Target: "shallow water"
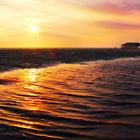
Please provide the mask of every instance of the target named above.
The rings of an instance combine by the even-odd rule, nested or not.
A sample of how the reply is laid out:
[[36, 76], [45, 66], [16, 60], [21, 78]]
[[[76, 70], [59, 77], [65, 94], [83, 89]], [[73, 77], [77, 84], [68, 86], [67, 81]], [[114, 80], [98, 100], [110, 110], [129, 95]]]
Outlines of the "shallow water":
[[135, 138], [140, 139], [140, 72], [140, 58], [123, 58], [125, 59], [120, 59], [104, 61], [99, 61], [71, 64], [61, 64], [53, 66], [41, 68], [23, 69], [15, 69], [3, 72], [0, 73], [0, 139], [27, 139], [54, 140], [52, 139], [61, 140], [80, 140], [107, 139], [111, 138], [116, 139], [133, 139]]

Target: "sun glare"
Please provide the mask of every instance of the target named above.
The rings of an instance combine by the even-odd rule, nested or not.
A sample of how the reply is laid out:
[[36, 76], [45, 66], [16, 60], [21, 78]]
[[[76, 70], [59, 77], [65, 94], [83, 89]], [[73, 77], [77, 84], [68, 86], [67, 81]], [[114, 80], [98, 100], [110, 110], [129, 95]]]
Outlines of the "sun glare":
[[29, 31], [32, 32], [38, 32], [39, 31], [39, 27], [36, 25], [32, 25], [29, 27]]

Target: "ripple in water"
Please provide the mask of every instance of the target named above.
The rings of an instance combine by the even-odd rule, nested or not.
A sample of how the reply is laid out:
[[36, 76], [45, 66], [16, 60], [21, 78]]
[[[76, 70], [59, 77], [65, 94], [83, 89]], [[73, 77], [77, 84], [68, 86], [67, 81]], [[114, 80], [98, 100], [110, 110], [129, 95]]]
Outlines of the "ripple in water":
[[128, 58], [126, 59], [120, 59], [105, 61], [101, 61], [73, 64], [62, 64], [55, 66], [37, 69], [18, 69], [0, 73], [0, 139], [21, 139], [60, 140], [82, 140], [105, 139], [140, 139], [140, 86], [140, 58]]

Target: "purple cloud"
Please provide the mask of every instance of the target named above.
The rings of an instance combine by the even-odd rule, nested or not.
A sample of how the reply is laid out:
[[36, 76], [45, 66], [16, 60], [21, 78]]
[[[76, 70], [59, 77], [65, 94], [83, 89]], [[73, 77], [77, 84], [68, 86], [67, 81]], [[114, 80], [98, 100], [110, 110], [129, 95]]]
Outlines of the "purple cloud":
[[140, 25], [136, 24], [133, 24], [129, 23], [131, 24], [122, 22], [108, 21], [99, 21], [101, 22], [96, 22], [97, 24], [103, 27], [113, 29], [118, 29], [116, 30], [121, 29], [119, 30], [125, 29], [123, 30], [129, 29], [133, 30], [134, 29], [140, 29]]
[[104, 0], [100, 1], [100, 0], [99, 1], [97, 4], [93, 5], [89, 5], [89, 9], [90, 8], [94, 10], [106, 12], [116, 14], [128, 14], [138, 11], [140, 11], [140, 1], [136, 0], [117, 0], [119, 1], [111, 0]]
[[118, 1], [108, 0], [103, 0], [103, 1], [97, 4], [95, 7], [95, 4], [92, 8], [99, 11], [103, 11], [112, 13], [125, 14], [137, 11], [140, 11], [140, 1], [134, 0], [122, 0]]
[[87, 8], [91, 10], [101, 11], [106, 12], [112, 13], [125, 14], [137, 11], [140, 11], [140, 1], [138, 0], [58, 0], [61, 2], [69, 4], [72, 4], [76, 6], [77, 5], [82, 7]]

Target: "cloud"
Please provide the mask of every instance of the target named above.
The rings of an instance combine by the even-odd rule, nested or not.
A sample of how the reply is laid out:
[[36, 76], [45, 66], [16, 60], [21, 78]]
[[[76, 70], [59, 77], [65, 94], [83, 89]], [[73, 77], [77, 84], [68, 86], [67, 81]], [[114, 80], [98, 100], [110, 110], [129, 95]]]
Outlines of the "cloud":
[[103, 0], [102, 2], [97, 4], [98, 5], [95, 5], [92, 7], [94, 10], [107, 12], [109, 13], [124, 14], [128, 14], [138, 11], [136, 12], [140, 12], [140, 1], [132, 0], [122, 0], [118, 1], [108, 0]]
[[66, 3], [83, 7], [83, 8], [87, 8], [87, 9], [100, 12], [104, 12], [116, 14], [126, 14], [130, 13], [128, 14], [135, 12], [135, 11], [139, 11], [140, 13], [140, 1], [138, 0], [58, 0], [61, 2]]
[[123, 22], [109, 21], [99, 21], [101, 22], [96, 22], [97, 24], [105, 28], [107, 28], [119, 30], [119, 29], [122, 30], [122, 29], [125, 30], [131, 29], [130, 30], [136, 29], [140, 29], [140, 25], [139, 24], [135, 24], [129, 23], [131, 24]]

